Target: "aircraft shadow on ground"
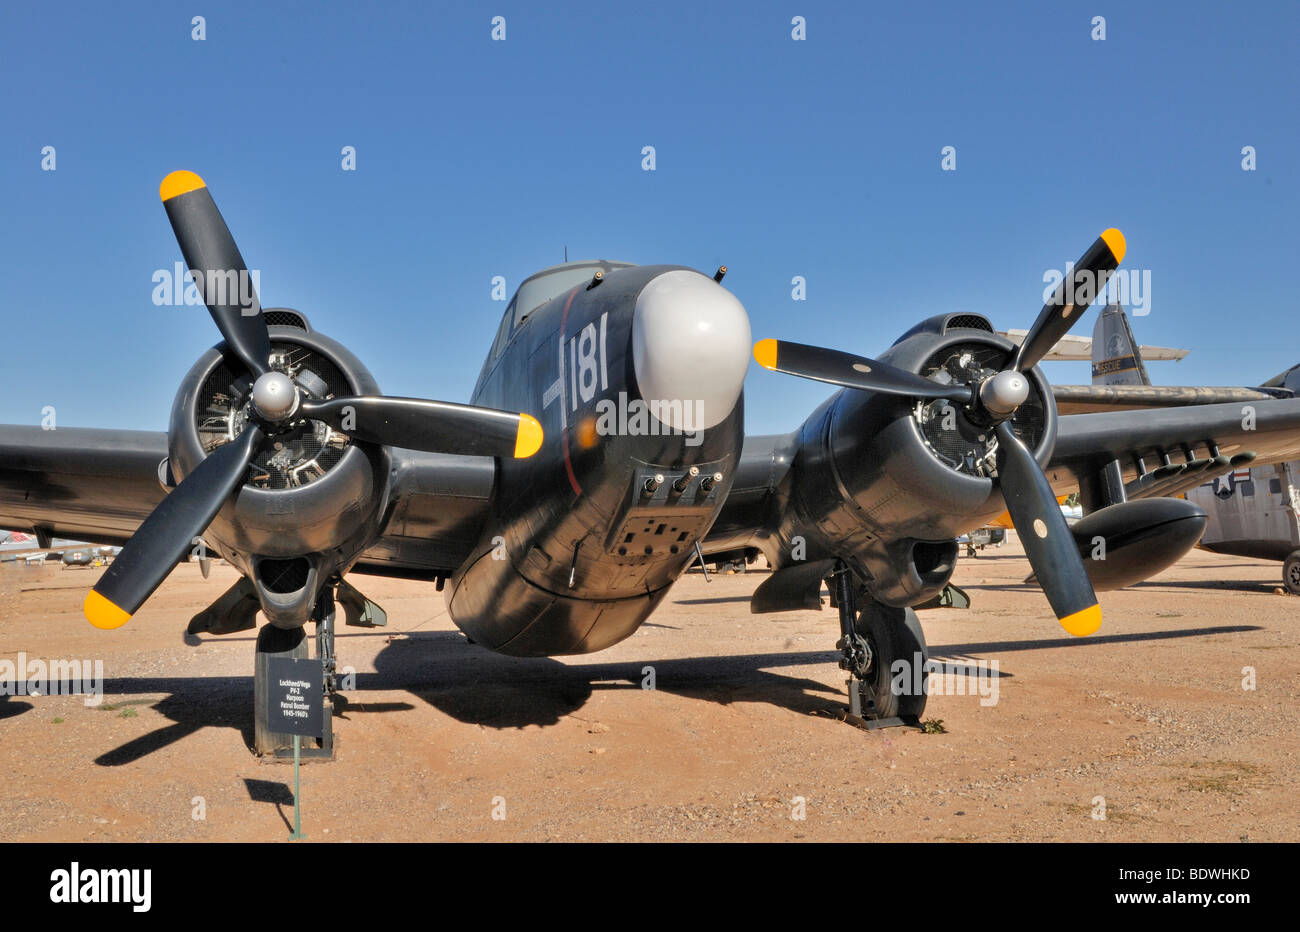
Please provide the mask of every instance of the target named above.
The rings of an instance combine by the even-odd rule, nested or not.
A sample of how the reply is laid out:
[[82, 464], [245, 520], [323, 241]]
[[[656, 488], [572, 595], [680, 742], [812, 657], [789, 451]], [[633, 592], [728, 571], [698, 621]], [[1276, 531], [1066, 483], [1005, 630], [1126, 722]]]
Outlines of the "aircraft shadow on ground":
[[[1169, 591], [1188, 589], [1223, 591], [1237, 591], [1270, 594], [1281, 585], [1281, 581], [1273, 582], [1246, 580], [1202, 581], [1197, 580], [1177, 581], [1166, 581], [1152, 580], [1138, 583], [1125, 588], [1130, 589], [1151, 589]], [[968, 591], [1017, 592], [1028, 590], [1041, 591], [1035, 583], [1010, 581], [1002, 583], [963, 584], [961, 588]]]
[[[414, 707], [406, 702], [366, 702], [367, 692], [404, 690], [460, 722], [498, 729], [550, 726], [583, 707], [597, 689], [641, 689], [647, 666], [654, 667], [655, 688], [670, 694], [725, 705], [740, 702], [764, 702], [800, 714], [842, 718], [845, 704], [843, 689], [804, 677], [775, 672], [773, 668], [836, 664], [840, 655], [834, 650], [780, 652], [594, 664], [565, 664], [549, 658], [513, 658], [486, 651], [453, 631], [410, 634], [384, 647], [375, 659], [376, 673], [357, 673], [355, 689], [340, 697], [334, 715], [347, 720], [351, 715], [408, 711]], [[251, 713], [252, 675], [243, 677], [114, 678], [105, 681], [105, 704], [111, 705], [113, 695], [167, 694], [151, 707], [173, 722], [100, 755], [94, 763], [109, 767], [130, 764], [205, 727], [227, 727], [239, 730], [247, 746], [253, 746]], [[929, 651], [942, 672], [962, 673], [972, 655], [1056, 648], [1085, 649], [1092, 646], [1241, 633], [1263, 629], [1254, 625], [1221, 626], [1092, 636], [932, 645]], [[345, 655], [338, 660], [341, 668], [348, 663]]]
[[749, 701], [771, 703], [803, 714], [836, 713], [838, 692], [814, 680], [771, 673], [762, 667], [803, 665], [837, 659], [836, 652], [765, 654], [593, 664], [566, 664], [550, 658], [517, 658], [500, 655], [467, 643], [460, 635], [449, 632], [432, 632], [388, 645], [375, 658], [376, 673], [357, 675], [358, 692], [373, 689], [404, 689], [461, 722], [502, 729], [552, 725], [584, 706], [596, 690], [639, 689], [652, 666], [656, 690], [722, 704]]
[[747, 603], [751, 601], [751, 597], [747, 595], [735, 596], [710, 598], [690, 599], [682, 599], [674, 600], [674, 604], [683, 605], [699, 605], [716, 604], [739, 603]]
[[31, 710], [33, 706], [31, 703], [10, 698], [6, 696], [0, 696], [0, 720], [19, 715]]
[[1174, 582], [1148, 581], [1137, 584], [1131, 588], [1165, 590], [1188, 589], [1199, 589], [1219, 591], [1234, 591], [1270, 594], [1282, 585], [1280, 578], [1276, 581], [1234, 580], [1212, 581], [1182, 581]]

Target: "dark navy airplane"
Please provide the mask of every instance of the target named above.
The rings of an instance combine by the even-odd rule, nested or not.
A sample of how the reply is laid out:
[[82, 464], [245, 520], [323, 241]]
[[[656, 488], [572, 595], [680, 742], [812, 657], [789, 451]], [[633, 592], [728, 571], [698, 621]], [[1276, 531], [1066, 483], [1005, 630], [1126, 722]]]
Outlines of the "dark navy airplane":
[[[925, 705], [924, 675], [899, 677], [895, 667], [924, 657], [925, 643], [913, 607], [942, 602], [957, 556], [957, 538], [1008, 510], [1049, 603], [1067, 631], [1086, 636], [1102, 618], [1094, 591], [1131, 584], [1170, 566], [1200, 539], [1206, 514], [1187, 500], [1140, 497], [1155, 477], [1196, 472], [1207, 479], [1241, 465], [1300, 457], [1300, 398], [1215, 404], [1062, 416], [1037, 363], [1081, 317], [1125, 255], [1118, 230], [1104, 231], [1062, 282], [1018, 347], [977, 314], [944, 314], [919, 323], [876, 359], [772, 339], [753, 344], [746, 310], [715, 276], [678, 266], [582, 261], [544, 270], [523, 282], [507, 308], [468, 405], [384, 396], [366, 368], [342, 345], [315, 331], [297, 310], [260, 308], [233, 238], [199, 175], [177, 171], [162, 181], [161, 198], [196, 286], [224, 340], [199, 359], [180, 385], [166, 433], [0, 426], [0, 525], [124, 547], [85, 600], [87, 619], [106, 630], [126, 623], [179, 562], [213, 549], [243, 574], [237, 584], [191, 620], [188, 633], [224, 634], [254, 628], [259, 609], [269, 621], [258, 634], [258, 678], [266, 656], [307, 654], [304, 626], [312, 621], [329, 683], [336, 603], [350, 624], [383, 625], [384, 613], [343, 578], [350, 572], [414, 577], [447, 586], [450, 617], [477, 644], [509, 655], [542, 656], [600, 651], [637, 631], [692, 562], [767, 557], [774, 570], [753, 594], [754, 612], [821, 608], [823, 582], [840, 614], [840, 650], [854, 718], [916, 720]], [[790, 435], [744, 437], [742, 388], [751, 352], [765, 368], [842, 387]], [[1078, 489], [1086, 517], [1067, 528], [1055, 496]], [[258, 711], [258, 750], [277, 748]]]

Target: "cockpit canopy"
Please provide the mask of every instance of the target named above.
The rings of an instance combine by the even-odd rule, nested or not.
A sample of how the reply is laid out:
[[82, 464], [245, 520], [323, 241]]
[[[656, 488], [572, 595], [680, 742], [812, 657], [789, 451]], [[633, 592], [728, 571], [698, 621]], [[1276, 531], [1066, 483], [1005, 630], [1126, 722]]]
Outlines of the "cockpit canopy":
[[544, 269], [525, 279], [508, 305], [495, 339], [489, 359], [495, 359], [504, 349], [513, 333], [534, 310], [576, 286], [589, 282], [597, 270], [608, 272], [616, 269], [634, 267], [634, 263], [599, 260], [590, 260], [565, 263]]
[[523, 281], [509, 303], [503, 316], [491, 350], [486, 359], [475, 392], [475, 397], [487, 374], [510, 341], [513, 334], [533, 311], [572, 288], [589, 282], [598, 269], [608, 273], [617, 269], [634, 267], [635, 263], [601, 260], [570, 262], [540, 270]]
[[514, 328], [518, 327], [530, 313], [552, 299], [576, 286], [589, 282], [597, 270], [608, 272], [614, 269], [631, 267], [633, 263], [593, 260], [567, 263], [546, 268], [532, 275], [521, 284], [511, 303]]

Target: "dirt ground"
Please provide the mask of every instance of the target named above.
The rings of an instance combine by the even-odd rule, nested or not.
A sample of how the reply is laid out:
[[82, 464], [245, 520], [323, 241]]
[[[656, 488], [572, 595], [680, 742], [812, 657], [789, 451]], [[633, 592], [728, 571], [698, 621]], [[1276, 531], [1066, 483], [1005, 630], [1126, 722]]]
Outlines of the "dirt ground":
[[[926, 713], [934, 732], [902, 728], [865, 732], [841, 722], [846, 698], [835, 660], [836, 618], [832, 611], [752, 616], [746, 602], [764, 573], [682, 578], [658, 613], [631, 639], [599, 655], [518, 661], [466, 643], [431, 584], [358, 576], [351, 581], [390, 613], [387, 630], [339, 628], [339, 666], [355, 668], [355, 683], [336, 715], [337, 759], [302, 767], [303, 825], [310, 841], [421, 840], [951, 840], [1294, 841], [1300, 838], [1300, 599], [1278, 593], [1280, 565], [1196, 552], [1152, 582], [1103, 596], [1103, 631], [1075, 640], [1058, 628], [1014, 541], [959, 565], [954, 581], [972, 595], [973, 608], [921, 613], [932, 656], [949, 664], [997, 663], [982, 701], [970, 676], [944, 676], [948, 694], [931, 695]], [[0, 660], [102, 659], [106, 694], [97, 708], [69, 695], [0, 698], [0, 840], [285, 840], [292, 817], [292, 765], [251, 755], [252, 632], [185, 644], [186, 621], [232, 583], [235, 571], [221, 565], [204, 581], [195, 566], [182, 566], [125, 628], [101, 632], [84, 622], [79, 606], [100, 570], [14, 567], [0, 568]], [[652, 666], [655, 689], [642, 688]]]

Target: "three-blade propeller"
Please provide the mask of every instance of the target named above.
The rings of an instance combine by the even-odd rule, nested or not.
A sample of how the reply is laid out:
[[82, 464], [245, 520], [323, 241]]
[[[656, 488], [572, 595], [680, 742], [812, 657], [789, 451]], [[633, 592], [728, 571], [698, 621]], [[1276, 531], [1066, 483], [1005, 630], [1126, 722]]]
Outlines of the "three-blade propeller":
[[1112, 228], [1103, 232], [1059, 283], [1006, 369], [984, 380], [979, 386], [943, 385], [898, 367], [838, 351], [769, 339], [760, 341], [753, 350], [758, 363], [768, 369], [854, 389], [921, 399], [947, 399], [964, 406], [968, 414], [996, 430], [998, 481], [1009, 512], [1032, 567], [1062, 627], [1077, 637], [1094, 633], [1101, 623], [1101, 610], [1070, 531], [1046, 476], [1031, 452], [1014, 432], [1010, 419], [1028, 396], [1028, 380], [1021, 374], [1033, 368], [1080, 318], [1123, 259], [1127, 247], [1121, 231]]
[[541, 424], [531, 415], [436, 401], [382, 396], [355, 396], [318, 399], [307, 396], [287, 375], [272, 368], [270, 336], [247, 267], [202, 178], [193, 172], [179, 171], [166, 176], [160, 187], [160, 196], [195, 283], [230, 352], [239, 359], [254, 379], [246, 427], [234, 440], [212, 450], [142, 524], [90, 592], [83, 606], [88, 621], [102, 629], [122, 626], [151, 595], [242, 484], [250, 463], [276, 434], [305, 419], [322, 421], [358, 441], [440, 453], [522, 458], [533, 455], [543, 443]]

